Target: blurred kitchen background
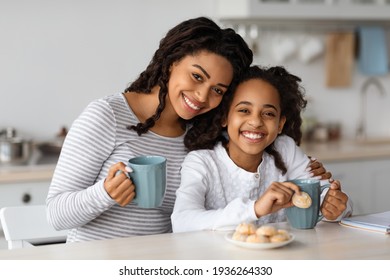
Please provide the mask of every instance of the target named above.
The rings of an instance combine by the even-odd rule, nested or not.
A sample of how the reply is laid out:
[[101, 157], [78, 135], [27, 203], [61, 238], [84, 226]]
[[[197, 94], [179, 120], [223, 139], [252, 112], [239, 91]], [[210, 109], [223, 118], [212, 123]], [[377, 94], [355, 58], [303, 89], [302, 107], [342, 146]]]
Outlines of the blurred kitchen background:
[[[304, 114], [305, 152], [321, 160], [343, 184], [344, 188], [355, 201], [356, 214], [389, 210], [390, 187], [387, 182], [387, 175], [390, 170], [390, 92], [389, 59], [390, 51], [390, 0], [200, 0], [196, 1], [174, 0], [62, 0], [0, 0], [0, 133], [1, 152], [0, 171], [0, 206], [43, 203], [63, 138], [73, 121], [91, 100], [121, 91], [145, 69], [158, 45], [159, 41], [171, 27], [188, 18], [200, 16], [209, 16], [225, 27], [232, 27], [243, 36], [254, 51], [256, 65], [283, 65], [291, 72], [302, 78], [309, 104]], [[10, 149], [19, 149], [15, 153], [16, 160], [10, 154]], [[23, 154], [32, 144], [34, 152]], [[7, 146], [12, 139], [14, 146]]]

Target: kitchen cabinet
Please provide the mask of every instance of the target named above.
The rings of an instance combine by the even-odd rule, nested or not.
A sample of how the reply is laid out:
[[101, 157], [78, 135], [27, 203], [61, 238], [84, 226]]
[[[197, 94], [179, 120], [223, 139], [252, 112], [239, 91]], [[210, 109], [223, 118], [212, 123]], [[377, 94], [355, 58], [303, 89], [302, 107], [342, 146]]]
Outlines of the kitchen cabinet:
[[0, 208], [10, 206], [30, 205], [45, 204], [45, 202], [48, 191], [55, 167], [58, 157], [48, 158], [41, 158], [36, 162], [31, 162], [31, 164], [13, 165], [0, 165]]
[[[46, 197], [48, 192], [48, 189], [50, 184], [50, 180], [42, 180], [44, 181], [24, 182], [6, 183], [0, 184], [0, 208], [9, 206], [32, 205], [45, 204]], [[1, 224], [0, 227], [1, 230]]]
[[353, 203], [353, 215], [372, 213], [386, 211], [390, 211], [390, 185], [389, 181], [390, 165], [390, 158], [383, 158], [379, 159], [370, 159], [354, 161], [323, 162], [327, 169], [332, 172], [334, 179], [339, 179], [342, 185], [342, 189], [348, 194]]
[[297, 24], [305, 29], [319, 27], [323, 28], [332, 27], [340, 29], [357, 26], [366, 23], [372, 24], [377, 23], [384, 25], [390, 26], [390, 0], [280, 0], [243, 0], [239, 1], [233, 0], [217, 0], [216, 13], [219, 20], [224, 23], [244, 23], [253, 22], [260, 23], [264, 26], [270, 25], [278, 27], [282, 26], [287, 27], [293, 27]]
[[301, 146], [305, 153], [318, 159], [325, 165], [326, 169], [332, 172], [334, 179], [339, 179], [342, 185], [342, 189], [347, 193], [353, 202], [354, 214], [365, 214], [390, 210], [390, 184], [388, 178], [390, 171], [390, 139], [383, 142], [363, 142], [355, 140], [346, 140], [322, 142], [315, 142], [303, 143]]

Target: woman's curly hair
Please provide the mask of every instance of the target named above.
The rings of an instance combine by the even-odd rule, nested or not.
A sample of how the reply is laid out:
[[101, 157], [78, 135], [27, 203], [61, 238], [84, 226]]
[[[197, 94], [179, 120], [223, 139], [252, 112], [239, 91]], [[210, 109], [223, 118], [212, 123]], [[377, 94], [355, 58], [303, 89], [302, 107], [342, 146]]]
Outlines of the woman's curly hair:
[[167, 84], [168, 86], [171, 65], [188, 55], [192, 55], [204, 50], [217, 54], [227, 59], [232, 64], [234, 78], [240, 77], [243, 72], [247, 70], [252, 62], [253, 56], [252, 52], [242, 37], [230, 28], [222, 29], [213, 21], [205, 17], [200, 17], [185, 21], [172, 28], [160, 42], [159, 46], [147, 68], [140, 75], [124, 92], [150, 93], [154, 86], [160, 86], [159, 97], [159, 105], [154, 114], [143, 123], [127, 127], [136, 131], [140, 135], [145, 133], [152, 127], [159, 118], [166, 105], [165, 102], [168, 91]]
[[[207, 149], [212, 149], [220, 140], [223, 144], [227, 144], [226, 129], [222, 127], [222, 121], [226, 119], [228, 114], [231, 103], [233, 99], [234, 93], [238, 85], [246, 81], [253, 79], [259, 79], [267, 82], [273, 86], [278, 92], [280, 97], [281, 115], [287, 117], [281, 134], [287, 135], [294, 139], [296, 144], [300, 145], [302, 137], [301, 125], [302, 123], [301, 112], [306, 107], [307, 102], [304, 97], [304, 90], [300, 85], [301, 79], [298, 77], [289, 73], [286, 69], [280, 66], [266, 68], [262, 68], [258, 66], [252, 66], [241, 78], [232, 85], [230, 89], [233, 93], [225, 96], [220, 105], [216, 110], [215, 114], [209, 120], [208, 125], [203, 127], [203, 131], [199, 132], [199, 135], [195, 135], [186, 141], [185, 143], [188, 150]], [[266, 148], [266, 152], [274, 157], [276, 166], [284, 173], [287, 171], [280, 155], [272, 143]]]

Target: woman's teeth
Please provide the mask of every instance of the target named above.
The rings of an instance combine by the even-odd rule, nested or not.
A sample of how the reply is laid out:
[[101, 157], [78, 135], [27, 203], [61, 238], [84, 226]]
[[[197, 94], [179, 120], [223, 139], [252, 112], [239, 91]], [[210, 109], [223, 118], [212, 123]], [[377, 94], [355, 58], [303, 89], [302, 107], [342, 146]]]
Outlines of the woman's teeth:
[[201, 108], [197, 106], [193, 103], [185, 96], [183, 96], [186, 104], [192, 109], [195, 110], [200, 110]]

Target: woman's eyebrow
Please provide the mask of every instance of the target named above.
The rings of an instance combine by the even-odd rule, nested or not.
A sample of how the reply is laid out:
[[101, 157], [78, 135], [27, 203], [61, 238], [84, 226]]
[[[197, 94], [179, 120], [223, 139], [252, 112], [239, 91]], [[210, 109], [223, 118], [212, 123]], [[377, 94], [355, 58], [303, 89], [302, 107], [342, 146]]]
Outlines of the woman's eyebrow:
[[[204, 74], [209, 80], [211, 76], [208, 73], [204, 68], [197, 64], [193, 64], [192, 66], [197, 68], [202, 71], [203, 75]], [[226, 88], [227, 88], [230, 86], [220, 83], [217, 84], [220, 86]]]
[[209, 79], [210, 79], [210, 76], [204, 68], [197, 64], [195, 64], [191, 65], [201, 70], [205, 76]]

